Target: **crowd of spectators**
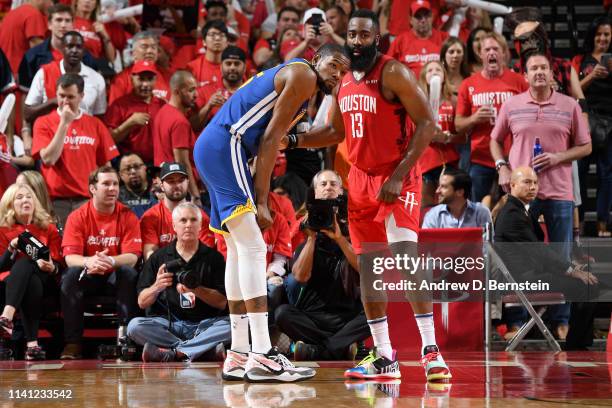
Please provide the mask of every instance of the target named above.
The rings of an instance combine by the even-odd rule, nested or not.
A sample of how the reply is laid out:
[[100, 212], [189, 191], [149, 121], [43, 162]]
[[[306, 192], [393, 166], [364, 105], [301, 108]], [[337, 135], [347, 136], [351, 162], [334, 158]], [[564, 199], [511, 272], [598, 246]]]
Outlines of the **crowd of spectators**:
[[[11, 336], [17, 318], [23, 327], [27, 360], [45, 359], [45, 352], [36, 340], [45, 297], [56, 297], [64, 318], [64, 359], [82, 357], [83, 315], [87, 296], [105, 294], [115, 295], [119, 324], [131, 339], [145, 347], [146, 361], [190, 360], [204, 357], [219, 358], [230, 335], [223, 278], [225, 245], [223, 237], [208, 230], [209, 195], [194, 166], [192, 151], [198, 135], [232, 94], [258, 72], [294, 58], [310, 59], [322, 43], [344, 44], [351, 12], [360, 7], [377, 11], [381, 24], [380, 50], [410, 67], [424, 93], [430, 97], [432, 78], [441, 78], [438, 131], [419, 162], [423, 175], [422, 202], [423, 228], [484, 227], [507, 201], [512, 170], [526, 166], [537, 168], [540, 187], [529, 210], [546, 223], [549, 240], [567, 244], [566, 259], [583, 223], [589, 164], [597, 164], [597, 236], [610, 237], [609, 213], [612, 202], [612, 108], [608, 100], [612, 86], [612, 20], [605, 16], [595, 19], [587, 30], [580, 53], [570, 61], [555, 57], [538, 10], [520, 8], [505, 18], [506, 36], [492, 30], [491, 18], [485, 10], [463, 7], [460, 0], [280, 0], [273, 3], [260, 0], [207, 0], [199, 4], [198, 25], [189, 42], [158, 30], [146, 30], [139, 15], [102, 24], [100, 0], [16, 0], [0, 3], [0, 103], [12, 94], [17, 98], [9, 116], [0, 121], [0, 277], [3, 309], [0, 318], [0, 337]], [[328, 149], [299, 149], [278, 153], [269, 200], [275, 225], [266, 231], [268, 293], [273, 298], [270, 322], [296, 342], [296, 358], [344, 358], [369, 336], [357, 286], [358, 265], [348, 237], [341, 229], [319, 232], [308, 228], [306, 203], [309, 189], [316, 198], [337, 199], [348, 171], [344, 144]], [[50, 249], [49, 259], [32, 260], [18, 249], [18, 236], [27, 230]], [[296, 130], [307, 131], [325, 102], [316, 94]], [[560, 338], [567, 336], [570, 305], [558, 308], [551, 318]], [[198, 270], [196, 286], [188, 287], [176, 277], [185, 269]], [[459, 9], [465, 17], [459, 28], [451, 26]], [[167, 269], [167, 262], [182, 259], [178, 272]], [[533, 161], [534, 144], [540, 144], [544, 152]]]

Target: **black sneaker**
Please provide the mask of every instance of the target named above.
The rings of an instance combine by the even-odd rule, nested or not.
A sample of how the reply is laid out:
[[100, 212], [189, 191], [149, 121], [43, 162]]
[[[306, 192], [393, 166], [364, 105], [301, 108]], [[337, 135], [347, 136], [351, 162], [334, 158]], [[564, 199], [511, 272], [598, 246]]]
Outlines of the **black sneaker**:
[[144, 346], [142, 354], [142, 362], [172, 362], [176, 360], [176, 353], [173, 349], [162, 348], [155, 345], [151, 343], [147, 342]]
[[303, 341], [299, 341], [295, 343], [294, 350], [294, 361], [313, 361], [317, 359], [318, 352], [318, 348], [316, 346], [304, 343]]

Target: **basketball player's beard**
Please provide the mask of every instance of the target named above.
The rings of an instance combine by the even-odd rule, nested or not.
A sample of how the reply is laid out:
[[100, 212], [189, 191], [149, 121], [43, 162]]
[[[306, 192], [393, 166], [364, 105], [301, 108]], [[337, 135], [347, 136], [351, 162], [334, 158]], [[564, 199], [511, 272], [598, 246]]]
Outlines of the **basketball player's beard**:
[[375, 42], [370, 45], [358, 47], [361, 53], [358, 57], [353, 54], [354, 48], [345, 43], [345, 48], [349, 56], [351, 63], [351, 70], [356, 71], [363, 72], [367, 70], [370, 66], [372, 62], [375, 58], [377, 54], [377, 46]]

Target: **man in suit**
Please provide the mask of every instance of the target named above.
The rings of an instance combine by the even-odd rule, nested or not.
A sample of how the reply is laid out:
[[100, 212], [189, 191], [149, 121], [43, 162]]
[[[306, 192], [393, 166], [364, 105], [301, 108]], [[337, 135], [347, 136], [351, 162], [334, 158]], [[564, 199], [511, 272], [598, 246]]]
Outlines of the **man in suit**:
[[[529, 212], [529, 204], [536, 197], [538, 190], [538, 177], [531, 167], [519, 167], [512, 172], [510, 184], [511, 191], [507, 201], [497, 217], [495, 224], [495, 239], [498, 252], [515, 279], [519, 282], [526, 280], [533, 281], [539, 279], [550, 284], [550, 291], [569, 293], [574, 297], [586, 298], [593, 297], [593, 286], [599, 282], [591, 272], [583, 271], [584, 265], [575, 265], [565, 259], [561, 252], [543, 244], [533, 245], [534, 242], [543, 242], [544, 234], [537, 221]], [[594, 303], [573, 303], [568, 336], [566, 345], [567, 349], [577, 349], [584, 348], [592, 342], [592, 328]], [[513, 321], [508, 322], [509, 328], [520, 321], [521, 316], [511, 312]]]

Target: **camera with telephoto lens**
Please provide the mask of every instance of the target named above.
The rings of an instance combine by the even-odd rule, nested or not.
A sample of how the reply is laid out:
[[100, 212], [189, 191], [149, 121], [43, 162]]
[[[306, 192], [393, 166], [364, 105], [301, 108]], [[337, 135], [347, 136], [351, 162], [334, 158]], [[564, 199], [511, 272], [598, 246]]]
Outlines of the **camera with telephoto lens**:
[[201, 285], [202, 280], [199, 272], [190, 269], [186, 269], [186, 263], [181, 259], [176, 259], [166, 263], [166, 270], [174, 275], [175, 281], [181, 284], [190, 289], [194, 289]]
[[339, 196], [335, 199], [318, 199], [314, 198], [314, 192], [311, 188], [306, 204], [307, 214], [307, 218], [301, 226], [301, 229], [308, 228], [314, 231], [319, 232], [325, 229], [334, 231], [334, 218], [337, 221], [342, 235], [349, 236], [348, 225], [348, 221], [347, 198], [345, 194]]
[[137, 359], [137, 346], [126, 336], [118, 339], [118, 344], [114, 345], [99, 345], [97, 357], [101, 360], [114, 360], [119, 359], [122, 361], [133, 361]]
[[23, 231], [18, 237], [17, 248], [22, 252], [30, 257], [34, 261], [41, 259], [48, 261], [50, 255], [49, 248], [41, 242], [28, 231]]

